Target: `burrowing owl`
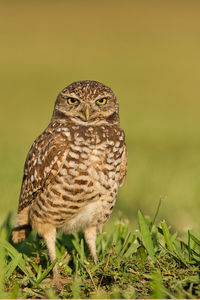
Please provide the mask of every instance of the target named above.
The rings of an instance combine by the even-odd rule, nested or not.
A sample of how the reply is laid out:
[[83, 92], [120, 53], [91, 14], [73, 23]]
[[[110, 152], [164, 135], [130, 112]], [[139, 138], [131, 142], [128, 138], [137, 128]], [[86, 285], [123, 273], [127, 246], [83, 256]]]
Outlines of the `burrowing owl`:
[[[29, 152], [25, 163], [23, 180], [19, 202], [17, 224], [13, 232], [13, 242], [19, 242], [26, 238], [30, 228], [34, 229], [44, 240], [48, 249], [51, 261], [55, 260], [56, 256], [55, 246], [56, 234], [57, 229], [69, 233], [76, 231], [83, 231], [87, 243], [95, 263], [97, 262], [96, 247], [96, 235], [110, 215], [114, 206], [118, 189], [123, 183], [126, 177], [127, 155], [124, 133], [119, 124], [118, 104], [115, 96], [111, 89], [103, 84], [95, 81], [79, 81], [71, 84], [62, 90], [56, 100], [52, 118], [48, 126], [40, 136], [34, 142]], [[55, 280], [58, 274], [56, 265], [53, 271]]]

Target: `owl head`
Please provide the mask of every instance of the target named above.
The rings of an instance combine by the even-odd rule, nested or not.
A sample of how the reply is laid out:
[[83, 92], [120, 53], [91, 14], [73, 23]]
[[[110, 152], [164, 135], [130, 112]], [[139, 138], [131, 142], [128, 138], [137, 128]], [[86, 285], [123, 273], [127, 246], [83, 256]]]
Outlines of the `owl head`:
[[110, 88], [99, 82], [86, 80], [87, 81], [80, 81], [74, 82], [62, 90], [58, 96], [56, 100], [52, 120], [55, 120], [63, 122], [72, 122], [76, 124], [82, 125], [103, 124], [114, 124], [119, 123], [119, 113], [118, 104], [115, 96], [113, 92]]

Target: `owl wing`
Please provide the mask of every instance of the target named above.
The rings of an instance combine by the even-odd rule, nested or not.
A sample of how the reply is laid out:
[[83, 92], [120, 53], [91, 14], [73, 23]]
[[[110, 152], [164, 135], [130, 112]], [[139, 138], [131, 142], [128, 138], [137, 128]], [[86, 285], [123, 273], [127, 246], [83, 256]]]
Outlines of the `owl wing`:
[[55, 177], [63, 163], [66, 157], [68, 150], [69, 144], [67, 138], [60, 132], [55, 133], [47, 129], [36, 139], [31, 148], [28, 154], [25, 164], [24, 169], [24, 173], [21, 190], [20, 196], [19, 200], [18, 213], [32, 203], [38, 194], [40, 194], [54, 177]]
[[126, 178], [127, 172], [127, 148], [125, 142], [124, 144], [122, 156], [122, 158], [120, 172], [119, 186], [121, 187], [124, 183]]

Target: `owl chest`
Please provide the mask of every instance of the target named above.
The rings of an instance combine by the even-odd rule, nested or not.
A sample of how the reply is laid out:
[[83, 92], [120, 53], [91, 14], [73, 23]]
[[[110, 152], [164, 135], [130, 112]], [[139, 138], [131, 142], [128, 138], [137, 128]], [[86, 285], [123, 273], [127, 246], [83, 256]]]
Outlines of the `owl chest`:
[[86, 145], [85, 143], [79, 144], [75, 143], [71, 145], [62, 169], [62, 173], [67, 181], [73, 185], [81, 185], [90, 190], [92, 186], [96, 190], [101, 190], [101, 193], [106, 194], [114, 185], [114, 183], [117, 183], [119, 179], [121, 159], [122, 159], [122, 150], [118, 141], [115, 145], [112, 141], [105, 141], [98, 144], [92, 144]]
[[111, 213], [115, 203], [119, 182], [121, 159], [122, 161], [122, 146], [120, 142], [106, 139], [102, 140], [98, 139], [93, 143], [92, 139], [86, 140], [82, 138], [77, 138], [71, 141], [69, 148], [67, 150], [65, 159], [57, 175], [51, 194], [57, 192], [54, 197], [54, 206], [57, 202], [61, 207], [61, 205], [66, 208], [62, 210], [64, 221], [58, 226], [67, 232], [82, 230], [88, 226], [102, 224], [106, 221]]

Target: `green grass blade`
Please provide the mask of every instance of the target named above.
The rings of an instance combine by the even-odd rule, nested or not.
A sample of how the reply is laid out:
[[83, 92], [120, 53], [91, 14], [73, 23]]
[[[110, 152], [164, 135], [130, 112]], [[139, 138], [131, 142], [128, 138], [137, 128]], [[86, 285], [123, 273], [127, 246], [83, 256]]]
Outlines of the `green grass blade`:
[[132, 233], [128, 233], [123, 245], [123, 246], [119, 254], [120, 256], [124, 256], [125, 251], [126, 252], [128, 244], [130, 243], [131, 245], [135, 240], [135, 236], [132, 235]]
[[187, 266], [187, 262], [180, 249], [174, 244], [174, 248], [173, 246], [174, 250], [174, 252], [180, 260], [185, 266]]
[[154, 272], [152, 276], [152, 285], [151, 298], [154, 299], [165, 299], [166, 296], [164, 292], [164, 288], [163, 286], [162, 279], [161, 275], [159, 271], [155, 272]]
[[4, 269], [5, 271], [5, 264], [6, 260], [5, 255], [5, 250], [2, 243], [2, 239], [4, 238], [4, 234], [1, 229], [0, 234], [0, 267], [1, 265], [0, 270], [0, 297], [1, 299], [6, 298], [6, 294], [4, 290], [5, 272]]
[[42, 267], [43, 266], [39, 265], [37, 273], [37, 281], [38, 281], [42, 273]]
[[[30, 281], [31, 282], [34, 284], [36, 283], [36, 280], [34, 275], [30, 268], [27, 268], [25, 260], [21, 257], [21, 259], [19, 259], [18, 266], [28, 278]], [[5, 240], [3, 240], [1, 241], [3, 246], [8, 253], [11, 258], [14, 259], [18, 256], [19, 252], [7, 241]]]
[[165, 243], [167, 247], [170, 252], [173, 252], [174, 250], [171, 240], [169, 231], [167, 225], [165, 221], [162, 221], [161, 223], [161, 227], [162, 229], [165, 242]]
[[190, 231], [188, 229], [188, 246], [187, 244], [188, 248], [188, 257], [190, 262], [191, 260], [191, 251], [192, 253], [191, 248], [191, 244], [190, 243], [191, 239], [190, 235]]
[[153, 224], [154, 225], [159, 212], [162, 200], [162, 198], [160, 198], [159, 201], [155, 214], [151, 225], [151, 230], [153, 228]]
[[199, 247], [200, 245], [200, 240], [192, 234], [190, 232], [190, 237]]
[[74, 247], [81, 258], [82, 255], [81, 248], [81, 247], [79, 243], [78, 244], [77, 240], [73, 239], [72, 242], [74, 246]]
[[43, 272], [37, 281], [37, 283], [40, 283], [42, 280], [46, 278], [49, 273], [53, 268], [58, 261], [58, 257], [57, 259], [55, 259], [51, 265]]
[[127, 250], [124, 254], [123, 257], [128, 258], [132, 255], [133, 255], [133, 254], [136, 250], [138, 246], [136, 245], [138, 244], [134, 243], [134, 241], [133, 241], [129, 248]]
[[12, 260], [6, 267], [4, 271], [5, 272], [5, 276], [8, 278], [10, 277], [16, 268], [20, 263], [21, 258], [22, 260], [22, 256], [19, 252], [16, 257], [13, 259]]
[[73, 299], [79, 299], [81, 298], [80, 295], [81, 290], [80, 292], [80, 286], [81, 282], [80, 278], [79, 278], [75, 276], [72, 284], [72, 291]]
[[141, 234], [144, 245], [149, 255], [152, 259], [153, 260], [155, 260], [155, 253], [153, 244], [151, 236], [149, 229], [149, 228], [143, 215], [141, 211], [139, 209], [138, 213], [138, 217], [139, 221], [140, 229]]

